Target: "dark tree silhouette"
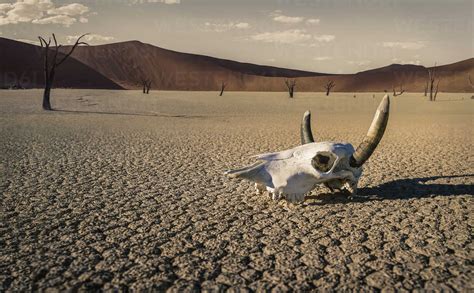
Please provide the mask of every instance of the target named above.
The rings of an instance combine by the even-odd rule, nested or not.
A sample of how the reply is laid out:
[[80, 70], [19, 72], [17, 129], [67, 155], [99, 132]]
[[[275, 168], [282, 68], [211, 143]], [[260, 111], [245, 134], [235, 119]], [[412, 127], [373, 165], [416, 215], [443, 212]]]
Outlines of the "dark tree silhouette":
[[149, 93], [151, 89], [151, 86], [152, 82], [150, 79], [146, 85], [146, 94], [150, 94]]
[[224, 92], [225, 88], [227, 85], [227, 83], [223, 81], [222, 80], [221, 86], [221, 90], [219, 96], [222, 96]]
[[[427, 84], [428, 82], [429, 100], [432, 101], [436, 101], [437, 96], [439, 88], [439, 85], [440, 79], [436, 79], [436, 62], [433, 68], [428, 68], [428, 79]], [[435, 83], [436, 81], [436, 85], [435, 87]]]
[[288, 89], [289, 97], [292, 98], [294, 97], [294, 90], [296, 86], [296, 79], [292, 80], [285, 79], [285, 83]]
[[326, 84], [327, 85], [324, 85], [325, 90], [326, 88], [326, 96], [329, 96], [330, 92], [335, 86], [335, 82], [331, 80], [328, 80]]
[[399, 96], [403, 94], [406, 91], [403, 88], [403, 83], [401, 83], [400, 86], [400, 90], [401, 91], [397, 92], [394, 85], [393, 88], [393, 96], [396, 97], [394, 96]]
[[152, 82], [151, 79], [147, 79], [142, 77], [141, 80], [142, 90], [143, 94], [149, 94], [150, 89], [151, 91], [151, 86]]
[[52, 35], [54, 43], [54, 48], [50, 51], [51, 41], [50, 37], [47, 42], [43, 37], [39, 36], [39, 38], [42, 50], [42, 56], [44, 63], [44, 77], [45, 83], [42, 106], [44, 110], [52, 110], [50, 99], [51, 90], [53, 85], [56, 73], [56, 69], [68, 59], [74, 51], [79, 45], [89, 45], [86, 43], [81, 41], [82, 38], [88, 34], [85, 34], [79, 37], [71, 48], [67, 54], [61, 54], [62, 56], [58, 59], [59, 51], [62, 45], [58, 44], [57, 40], [54, 33]]

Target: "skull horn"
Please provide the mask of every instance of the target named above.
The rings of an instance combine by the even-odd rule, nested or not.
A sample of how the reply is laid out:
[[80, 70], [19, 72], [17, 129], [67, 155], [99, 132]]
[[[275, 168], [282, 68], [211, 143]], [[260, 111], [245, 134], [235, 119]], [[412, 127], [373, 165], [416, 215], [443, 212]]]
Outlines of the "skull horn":
[[357, 148], [353, 154], [350, 159], [350, 167], [360, 167], [367, 161], [374, 151], [382, 138], [386, 128], [389, 116], [390, 100], [388, 95], [385, 95], [378, 107], [371, 125], [365, 138]]
[[302, 145], [310, 143], [313, 143], [314, 141], [311, 128], [311, 114], [309, 110], [304, 113], [304, 114], [300, 129], [301, 143]]

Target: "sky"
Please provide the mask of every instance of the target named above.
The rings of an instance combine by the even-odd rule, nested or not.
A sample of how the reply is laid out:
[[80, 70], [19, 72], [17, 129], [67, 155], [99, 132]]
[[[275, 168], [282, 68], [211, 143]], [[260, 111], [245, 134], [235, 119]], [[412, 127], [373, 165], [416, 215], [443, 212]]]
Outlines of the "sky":
[[327, 73], [352, 73], [396, 63], [401, 64], [418, 64], [428, 66], [457, 62], [474, 56], [473, 13], [474, 0], [263, 0], [67, 0], [63, 1], [43, 0], [0, 0], [0, 36], [37, 44], [37, 37], [55, 33], [59, 41], [65, 44], [73, 42], [78, 35], [90, 33], [85, 40], [92, 45], [135, 40], [176, 51], [199, 54], [245, 62]]

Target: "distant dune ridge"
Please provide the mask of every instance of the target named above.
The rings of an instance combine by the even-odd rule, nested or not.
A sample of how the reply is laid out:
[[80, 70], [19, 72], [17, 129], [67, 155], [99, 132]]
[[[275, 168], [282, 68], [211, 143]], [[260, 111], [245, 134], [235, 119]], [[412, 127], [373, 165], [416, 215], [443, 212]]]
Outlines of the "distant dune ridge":
[[[205, 56], [172, 51], [136, 41], [125, 42], [96, 46], [78, 47], [68, 61], [58, 71], [55, 87], [109, 89], [137, 89], [141, 87], [140, 80], [143, 78], [152, 80], [152, 89], [171, 90], [219, 91], [222, 81], [227, 83], [226, 91], [285, 91], [284, 78], [297, 78], [296, 91], [324, 91], [323, 85], [330, 79], [336, 83], [334, 92], [353, 92], [392, 91], [393, 85], [398, 89], [401, 83], [407, 92], [423, 92], [427, 78], [427, 68], [415, 65], [403, 65], [395, 64], [380, 68], [352, 74], [341, 75], [303, 71], [244, 63]], [[0, 87], [5, 88], [18, 83], [25, 88], [43, 87], [43, 66], [40, 56], [41, 49], [37, 46], [0, 37]], [[474, 58], [455, 63], [436, 67], [438, 75], [441, 79], [439, 87], [441, 92], [472, 92], [468, 77], [474, 78]]]

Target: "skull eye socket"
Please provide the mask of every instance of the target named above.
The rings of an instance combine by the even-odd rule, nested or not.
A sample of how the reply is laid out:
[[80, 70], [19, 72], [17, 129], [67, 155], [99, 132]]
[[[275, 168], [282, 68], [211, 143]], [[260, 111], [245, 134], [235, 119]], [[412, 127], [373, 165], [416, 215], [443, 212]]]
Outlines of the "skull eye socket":
[[312, 166], [317, 170], [321, 172], [326, 172], [330, 170], [335, 161], [335, 157], [333, 154], [329, 153], [318, 153], [312, 160]]

